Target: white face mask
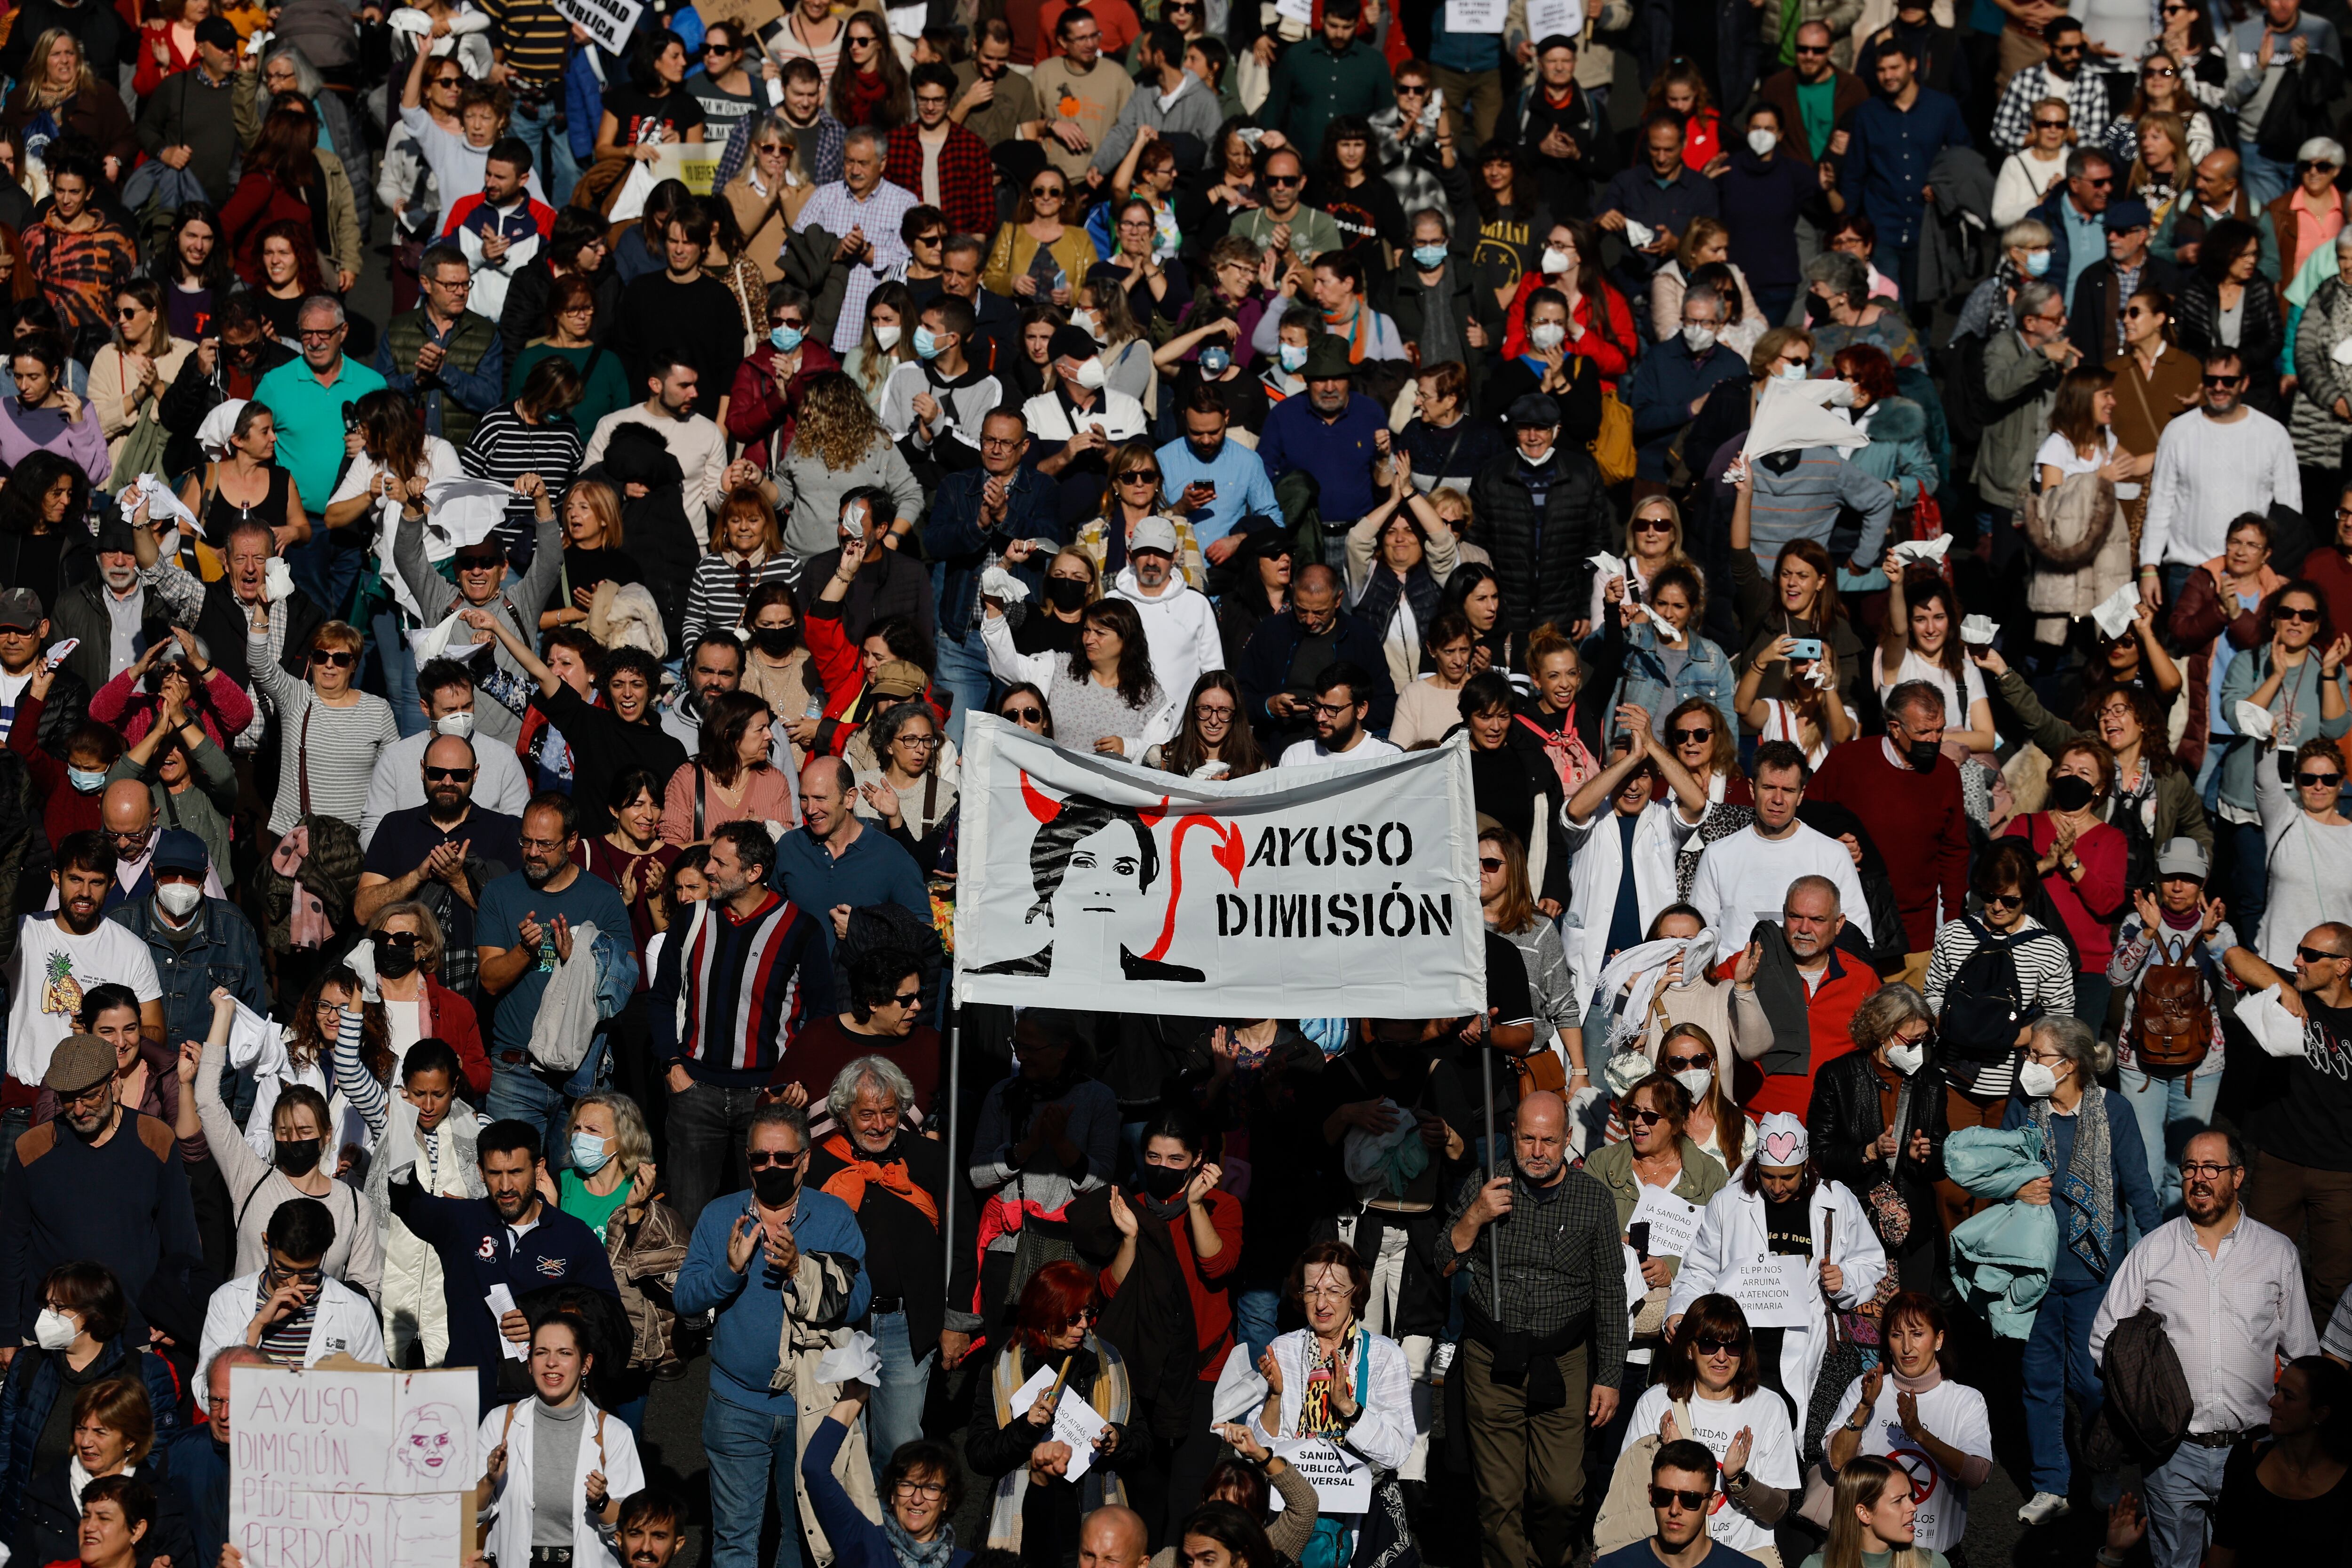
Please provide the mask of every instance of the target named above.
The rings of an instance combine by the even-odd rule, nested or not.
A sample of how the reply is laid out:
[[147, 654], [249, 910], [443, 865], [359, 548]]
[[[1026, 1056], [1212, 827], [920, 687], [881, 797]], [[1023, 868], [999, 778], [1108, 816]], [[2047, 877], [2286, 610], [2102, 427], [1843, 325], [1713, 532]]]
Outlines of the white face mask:
[[2020, 1069], [2018, 1082], [2019, 1089], [2031, 1099], [2046, 1099], [2054, 1093], [2058, 1079], [2054, 1069], [2039, 1061], [2028, 1061]]
[[1783, 381], [1801, 383], [1808, 379], [1809, 373], [1806, 366], [1796, 364], [1784, 364], [1777, 373], [1777, 378]]
[[1717, 339], [1717, 329], [1710, 325], [1697, 324], [1685, 324], [1681, 331], [1682, 338], [1689, 351], [1695, 354], [1706, 353], [1715, 346]]
[[1759, 128], [1748, 132], [1746, 138], [1747, 143], [1752, 152], [1760, 158], [1770, 155], [1777, 146], [1778, 137], [1774, 132]]
[[1908, 1043], [1895, 1043], [1888, 1047], [1885, 1059], [1899, 1074], [1907, 1077], [1916, 1072], [1924, 1062], [1925, 1049], [1923, 1045]]
[[900, 340], [903, 330], [897, 324], [877, 324], [873, 329], [877, 345], [886, 353], [895, 350]]
[[1533, 468], [1539, 468], [1549, 459], [1553, 447], [1553, 443], [1548, 443], [1538, 452], [1530, 455], [1523, 448], [1519, 448], [1519, 454], [1522, 461]]
[[475, 715], [470, 710], [441, 716], [434, 723], [436, 735], [469, 739], [475, 732]]
[[1071, 311], [1071, 324], [1078, 327], [1100, 342], [1102, 335], [1097, 319], [1094, 311], [1083, 308]]
[[1541, 257], [1541, 271], [1548, 276], [1557, 276], [1564, 274], [1570, 269], [1570, 258], [1566, 253], [1554, 247], [1547, 247]]
[[1714, 1075], [1711, 1069], [1699, 1068], [1682, 1069], [1672, 1075], [1675, 1080], [1685, 1088], [1695, 1101], [1703, 1098], [1712, 1085]]
[[184, 920], [199, 906], [204, 896], [201, 887], [190, 884], [174, 882], [157, 886], [156, 896], [158, 903], [175, 920]]
[[1105, 384], [1106, 374], [1100, 359], [1097, 356], [1087, 360], [1078, 366], [1075, 378], [1080, 387], [1092, 391], [1101, 389]]
[[79, 1330], [72, 1319], [51, 1309], [44, 1307], [37, 1315], [35, 1331], [36, 1342], [41, 1348], [53, 1352], [61, 1352], [68, 1348], [79, 1335]]
[[1565, 327], [1556, 322], [1542, 322], [1530, 327], [1528, 333], [1530, 345], [1538, 352], [1549, 352], [1560, 346], [1565, 342]]

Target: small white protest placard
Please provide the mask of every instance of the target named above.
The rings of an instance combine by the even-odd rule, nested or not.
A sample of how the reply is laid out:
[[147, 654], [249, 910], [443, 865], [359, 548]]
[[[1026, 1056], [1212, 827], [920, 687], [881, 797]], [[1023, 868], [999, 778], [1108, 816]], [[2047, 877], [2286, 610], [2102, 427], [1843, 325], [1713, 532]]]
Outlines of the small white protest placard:
[[1765, 1255], [1741, 1261], [1735, 1270], [1730, 1294], [1739, 1302], [1751, 1327], [1802, 1327], [1813, 1321], [1821, 1310], [1813, 1260], [1808, 1257]]
[[1702, 1214], [1701, 1208], [1668, 1190], [1645, 1184], [1629, 1223], [1647, 1222], [1650, 1227], [1647, 1251], [1651, 1257], [1679, 1258], [1686, 1253]]
[[556, 0], [557, 8], [566, 19], [585, 28], [598, 46], [612, 54], [622, 54], [644, 7], [644, 0]]
[[1527, 0], [1527, 37], [1537, 42], [1556, 36], [1577, 39], [1580, 37], [1584, 24], [1584, 7], [1580, 0]]
[[249, 1568], [313, 1568], [326, 1563], [385, 1568], [461, 1568], [471, 1552], [471, 1490], [482, 1473], [475, 1417], [479, 1388], [471, 1368], [402, 1373], [322, 1366], [301, 1370], [242, 1365], [231, 1371], [230, 1539]]
[[1507, 0], [1446, 0], [1445, 21], [1447, 32], [1461, 34], [1498, 34], [1504, 30], [1507, 9]]
[[[1055, 1405], [1050, 1440], [1065, 1443], [1072, 1450], [1065, 1479], [1075, 1483], [1089, 1469], [1096, 1457], [1096, 1443], [1110, 1424], [1076, 1392], [1066, 1386]], [[1042, 1367], [1013, 1395], [1009, 1408], [1023, 1413], [1055, 1384], [1059, 1369], [1050, 1365]]]
[[1323, 1436], [1282, 1440], [1271, 1445], [1271, 1452], [1286, 1458], [1315, 1489], [1318, 1511], [1325, 1516], [1364, 1513], [1371, 1507], [1372, 1479], [1370, 1463], [1343, 1450]]

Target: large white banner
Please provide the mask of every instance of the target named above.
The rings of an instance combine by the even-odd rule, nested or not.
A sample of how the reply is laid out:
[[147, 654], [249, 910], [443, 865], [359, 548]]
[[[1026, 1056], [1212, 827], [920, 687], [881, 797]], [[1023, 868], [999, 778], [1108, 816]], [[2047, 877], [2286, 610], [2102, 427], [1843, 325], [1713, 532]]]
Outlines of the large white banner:
[[1475, 814], [1465, 741], [1377, 763], [1276, 770], [1230, 784], [1192, 781], [1106, 756], [1072, 752], [988, 714], [967, 716], [955, 937], [961, 1000], [1192, 1016], [1444, 1017], [1485, 1010], [1484, 930], [1477, 891]]

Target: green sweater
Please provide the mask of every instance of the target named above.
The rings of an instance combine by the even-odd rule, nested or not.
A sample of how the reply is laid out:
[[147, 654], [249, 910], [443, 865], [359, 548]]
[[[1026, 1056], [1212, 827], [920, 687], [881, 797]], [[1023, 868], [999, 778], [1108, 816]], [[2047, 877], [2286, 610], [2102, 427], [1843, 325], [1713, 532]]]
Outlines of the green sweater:
[[580, 374], [584, 386], [582, 400], [571, 412], [579, 430], [591, 434], [603, 417], [642, 399], [632, 396], [619, 357], [597, 346], [563, 349], [545, 342], [536, 342], [523, 348], [510, 367], [506, 390], [509, 401], [518, 395], [532, 367], [547, 358], [562, 359]]

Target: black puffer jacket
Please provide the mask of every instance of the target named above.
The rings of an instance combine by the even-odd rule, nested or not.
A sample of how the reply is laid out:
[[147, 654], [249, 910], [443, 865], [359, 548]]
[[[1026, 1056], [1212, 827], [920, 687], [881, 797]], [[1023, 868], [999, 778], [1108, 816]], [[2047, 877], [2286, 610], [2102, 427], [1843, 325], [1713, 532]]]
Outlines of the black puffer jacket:
[[1563, 439], [1549, 460], [1552, 477], [1540, 518], [1517, 449], [1491, 461], [1473, 482], [1471, 542], [1486, 549], [1492, 559], [1502, 595], [1501, 624], [1517, 640], [1549, 620], [1565, 631], [1589, 613], [1593, 569], [1587, 557], [1618, 543], [1613, 509], [1606, 495], [1601, 472], [1587, 452]]

